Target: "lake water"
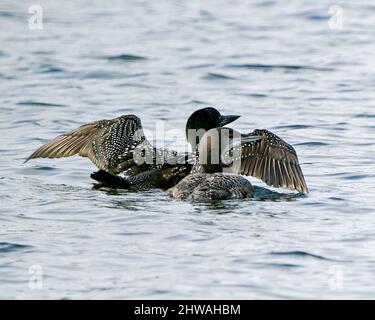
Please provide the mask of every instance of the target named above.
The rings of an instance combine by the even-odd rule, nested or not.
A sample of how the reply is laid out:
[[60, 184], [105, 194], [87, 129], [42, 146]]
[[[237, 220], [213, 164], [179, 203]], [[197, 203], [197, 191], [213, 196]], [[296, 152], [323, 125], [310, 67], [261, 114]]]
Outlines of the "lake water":
[[[0, 3], [0, 202], [0, 298], [65, 299], [92, 298], [147, 299], [210, 298], [248, 299], [303, 298], [316, 299], [375, 298], [375, 59], [375, 6], [367, 1], [346, 1], [338, 8], [330, 1], [223, 1], [87, 1], [36, 1], [43, 10], [43, 30], [29, 28], [29, 1], [5, 1]], [[239, 113], [243, 116], [231, 126], [246, 132], [265, 127], [295, 146], [310, 192], [306, 197], [279, 189], [278, 194], [266, 192], [261, 181], [250, 179], [258, 187], [254, 199], [210, 204], [195, 204], [174, 200], [161, 190], [136, 193], [110, 190], [93, 190], [90, 175], [96, 168], [86, 159], [76, 157], [64, 159], [40, 159], [22, 164], [29, 154], [47, 140], [61, 133], [93, 120], [108, 119], [130, 113], [139, 115], [146, 129], [152, 131], [157, 123], [164, 121], [167, 141], [183, 150], [185, 121], [191, 112], [206, 105], [215, 106], [224, 113]]]

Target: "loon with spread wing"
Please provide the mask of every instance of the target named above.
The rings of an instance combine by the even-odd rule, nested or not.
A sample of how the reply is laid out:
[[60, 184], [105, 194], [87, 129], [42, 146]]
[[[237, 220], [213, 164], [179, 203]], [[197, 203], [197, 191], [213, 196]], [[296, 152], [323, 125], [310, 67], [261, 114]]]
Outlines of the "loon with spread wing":
[[[158, 148], [149, 143], [144, 135], [140, 118], [134, 115], [126, 115], [110, 120], [100, 120], [83, 125], [71, 131], [60, 135], [38, 148], [26, 161], [37, 158], [58, 158], [79, 155], [83, 157], [88, 157], [100, 170], [90, 176], [105, 186], [135, 190], [154, 188], [169, 188], [175, 185], [183, 178], [189, 174], [196, 160], [196, 153], [179, 153], [173, 150]], [[240, 117], [236, 115], [222, 115], [214, 108], [203, 108], [193, 113], [189, 118], [185, 130], [206, 130], [227, 125]], [[152, 155], [145, 161], [146, 155]], [[119, 173], [125, 174], [122, 178]]]
[[196, 201], [202, 201], [246, 198], [251, 196], [253, 189], [251, 183], [241, 175], [257, 177], [270, 186], [287, 188], [307, 193], [308, 189], [294, 148], [276, 135], [267, 130], [255, 130], [248, 134], [242, 134], [230, 128], [215, 128], [208, 131], [202, 138], [199, 144], [199, 156], [190, 174], [169, 190], [169, 194], [175, 198]]

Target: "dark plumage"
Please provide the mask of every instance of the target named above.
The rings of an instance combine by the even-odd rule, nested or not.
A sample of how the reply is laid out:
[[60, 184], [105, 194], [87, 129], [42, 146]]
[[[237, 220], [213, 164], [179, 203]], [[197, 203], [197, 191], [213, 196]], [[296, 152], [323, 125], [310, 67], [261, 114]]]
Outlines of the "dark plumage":
[[215, 173], [211, 174], [207, 173], [193, 173], [183, 179], [174, 187], [168, 190], [169, 195], [177, 199], [198, 202], [202, 202], [216, 200], [237, 199], [241, 199], [251, 197], [252, 193], [252, 185], [247, 179], [241, 176], [228, 175], [220, 173]]
[[[109, 187], [136, 190], [148, 189], [153, 187], [166, 189], [175, 186], [170, 192], [172, 196], [183, 199], [223, 199], [247, 197], [251, 195], [251, 184], [245, 178], [238, 175], [253, 176], [260, 179], [270, 186], [287, 188], [307, 193], [308, 191], [294, 148], [277, 136], [267, 130], [256, 130], [248, 134], [242, 134], [232, 129], [221, 127], [236, 120], [238, 115], [223, 116], [215, 108], [203, 108], [193, 113], [189, 118], [186, 125], [186, 138], [192, 149], [193, 153], [181, 154], [171, 150], [153, 147], [144, 136], [140, 119], [134, 115], [126, 115], [110, 120], [101, 120], [87, 124], [55, 138], [38, 148], [26, 161], [41, 157], [56, 158], [77, 155], [89, 158], [100, 170], [96, 173], [92, 174], [92, 178]], [[149, 161], [145, 162], [145, 155], [149, 155]], [[122, 172], [126, 177], [116, 176]], [[229, 177], [226, 172], [232, 173]]]
[[[109, 187], [136, 190], [148, 189], [153, 187], [166, 189], [175, 185], [189, 173], [195, 161], [195, 152], [188, 154], [181, 154], [169, 149], [156, 148], [149, 143], [145, 137], [142, 128], [141, 121], [136, 115], [126, 115], [110, 120], [102, 120], [89, 123], [55, 138], [38, 148], [26, 161], [36, 158], [56, 158], [73, 156], [77, 154], [88, 158], [101, 170], [90, 177]], [[240, 116], [223, 116], [215, 108], [203, 108], [195, 112], [189, 117], [186, 127], [187, 135], [189, 130], [207, 130], [230, 123]], [[119, 173], [123, 173], [126, 177], [115, 176]]]
[[250, 182], [238, 174], [252, 176], [260, 179], [270, 186], [288, 188], [307, 193], [308, 191], [294, 148], [277, 136], [267, 130], [256, 130], [248, 134], [242, 134], [230, 128], [216, 128], [208, 131], [202, 138], [199, 144], [199, 156], [190, 174], [169, 191], [170, 195], [176, 198], [198, 201], [205, 199], [210, 200], [244, 198], [251, 196], [252, 190]]

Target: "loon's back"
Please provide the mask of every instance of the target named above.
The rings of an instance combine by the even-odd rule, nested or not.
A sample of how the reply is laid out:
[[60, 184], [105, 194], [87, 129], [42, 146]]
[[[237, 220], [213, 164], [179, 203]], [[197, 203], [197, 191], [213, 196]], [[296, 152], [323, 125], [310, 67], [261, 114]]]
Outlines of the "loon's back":
[[216, 200], [239, 199], [247, 198], [252, 196], [252, 185], [247, 179], [241, 176], [230, 175], [221, 173], [192, 173], [179, 182], [179, 183], [168, 191], [169, 195], [177, 199], [201, 202]]

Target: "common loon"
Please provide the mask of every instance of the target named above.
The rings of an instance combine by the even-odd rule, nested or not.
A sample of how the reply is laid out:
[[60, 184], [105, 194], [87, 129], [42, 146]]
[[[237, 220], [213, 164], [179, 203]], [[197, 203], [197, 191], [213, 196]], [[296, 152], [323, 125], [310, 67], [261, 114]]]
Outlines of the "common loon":
[[[196, 152], [183, 154], [169, 149], [156, 148], [149, 143], [144, 135], [140, 118], [134, 115], [125, 115], [114, 119], [95, 121], [58, 136], [40, 147], [34, 152], [30, 156], [25, 162], [35, 158], [57, 158], [78, 155], [89, 158], [100, 170], [92, 174], [92, 178], [100, 182], [102, 186], [135, 190], [154, 188], [160, 188], [167, 189], [175, 185], [182, 179], [189, 174], [196, 160]], [[207, 107], [194, 112], [189, 118], [186, 125], [186, 131], [191, 130], [197, 131], [203, 129], [204, 131], [229, 124], [239, 118], [239, 115], [222, 115], [215, 108]], [[151, 158], [149, 162], [137, 162], [135, 154], [138, 150], [143, 155], [149, 154]], [[127, 177], [119, 177], [118, 173], [122, 173]], [[194, 141], [189, 141], [190, 145], [194, 145]]]
[[244, 177], [239, 175], [253, 176], [260, 179], [270, 186], [294, 189], [300, 192], [307, 193], [308, 189], [298, 161], [297, 155], [293, 147], [274, 134], [267, 130], [256, 130], [248, 134], [242, 134], [230, 128], [215, 128], [210, 130], [203, 136], [199, 145], [199, 156], [190, 174], [183, 179], [175, 186], [168, 190], [169, 195], [178, 199], [194, 201], [203, 201], [247, 198], [251, 196], [253, 191], [251, 183]]

